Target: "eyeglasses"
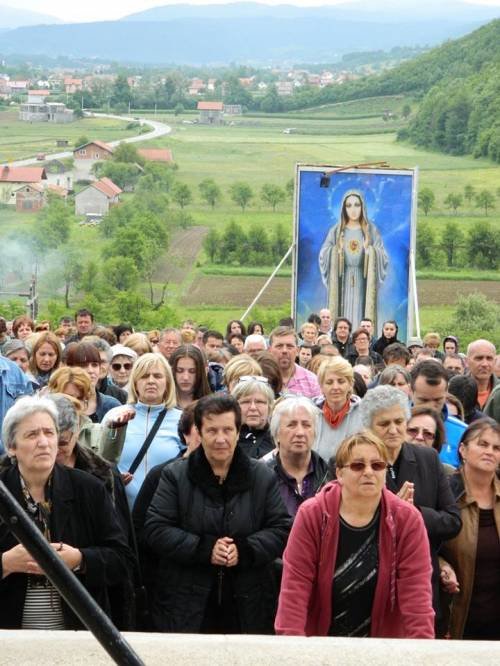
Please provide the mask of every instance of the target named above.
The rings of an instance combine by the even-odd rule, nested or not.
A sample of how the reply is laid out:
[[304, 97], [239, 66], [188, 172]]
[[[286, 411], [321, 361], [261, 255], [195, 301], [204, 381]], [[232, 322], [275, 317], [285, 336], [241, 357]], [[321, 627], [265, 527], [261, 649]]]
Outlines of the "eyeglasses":
[[354, 461], [342, 467], [348, 467], [352, 471], [356, 473], [364, 472], [366, 467], [370, 467], [373, 471], [377, 472], [385, 470], [387, 467], [387, 463], [383, 461], [372, 461], [371, 463], [367, 463], [360, 461]]
[[243, 383], [251, 381], [255, 381], [263, 384], [267, 384], [269, 383], [268, 378], [261, 376], [244, 375], [239, 378], [238, 383]]
[[111, 363], [111, 368], [115, 371], [119, 371], [123, 368], [126, 371], [130, 371], [132, 368], [133, 364], [131, 363], [122, 363], [114, 362], [116, 363]]
[[424, 440], [429, 442], [433, 442], [435, 437], [435, 433], [429, 431], [423, 428], [415, 427], [407, 427], [407, 433], [410, 437], [415, 438], [420, 434]]

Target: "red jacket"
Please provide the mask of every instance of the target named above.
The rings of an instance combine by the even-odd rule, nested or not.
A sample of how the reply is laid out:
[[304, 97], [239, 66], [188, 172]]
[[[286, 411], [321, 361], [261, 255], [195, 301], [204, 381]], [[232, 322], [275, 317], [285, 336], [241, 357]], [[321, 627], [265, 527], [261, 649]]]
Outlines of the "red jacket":
[[[379, 538], [379, 567], [371, 618], [371, 636], [387, 638], [434, 638], [434, 612], [432, 607], [431, 566], [429, 542], [422, 517], [418, 510], [384, 488], [382, 492]], [[283, 575], [278, 610], [275, 622], [276, 633], [287, 635], [328, 636], [332, 612], [332, 585], [338, 545], [341, 487], [338, 482], [331, 482], [313, 498], [303, 503], [295, 519], [283, 558]]]

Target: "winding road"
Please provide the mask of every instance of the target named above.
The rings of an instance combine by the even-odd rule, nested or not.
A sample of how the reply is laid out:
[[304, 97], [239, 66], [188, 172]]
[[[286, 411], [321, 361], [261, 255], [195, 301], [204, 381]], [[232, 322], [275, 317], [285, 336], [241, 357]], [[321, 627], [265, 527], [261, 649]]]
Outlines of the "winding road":
[[[85, 112], [85, 117], [98, 117], [119, 119], [128, 122], [138, 122], [142, 125], [149, 125], [152, 129], [150, 132], [127, 138], [106, 143], [111, 146], [114, 147], [121, 143], [134, 143], [152, 139], [171, 133], [172, 129], [170, 126], [155, 120], [110, 114]], [[65, 151], [63, 152], [46, 154], [44, 161], [49, 160], [66, 158], [73, 156], [73, 151]], [[10, 166], [25, 166], [35, 164], [40, 164], [40, 161], [35, 157], [12, 162]]]

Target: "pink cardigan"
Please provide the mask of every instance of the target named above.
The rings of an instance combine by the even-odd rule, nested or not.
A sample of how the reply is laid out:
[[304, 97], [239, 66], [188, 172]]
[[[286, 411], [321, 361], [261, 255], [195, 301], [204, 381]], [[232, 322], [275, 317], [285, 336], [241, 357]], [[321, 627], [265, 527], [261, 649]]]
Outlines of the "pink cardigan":
[[[382, 492], [379, 538], [379, 568], [372, 610], [371, 636], [389, 638], [434, 638], [434, 613], [432, 605], [431, 564], [429, 543], [423, 520], [418, 510], [384, 488]], [[295, 519], [283, 558], [283, 575], [275, 625], [276, 633], [284, 635], [328, 636], [332, 612], [332, 584], [338, 545], [341, 486], [337, 481], [325, 486], [321, 492], [301, 506]]]

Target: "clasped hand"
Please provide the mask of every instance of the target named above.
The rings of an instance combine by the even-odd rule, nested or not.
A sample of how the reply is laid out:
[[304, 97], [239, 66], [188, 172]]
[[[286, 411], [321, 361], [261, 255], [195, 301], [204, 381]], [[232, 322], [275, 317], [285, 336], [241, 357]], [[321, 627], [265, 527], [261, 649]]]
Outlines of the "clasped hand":
[[[3, 578], [13, 573], [21, 573], [33, 575], [44, 575], [44, 572], [23, 545], [19, 544], [2, 554], [2, 558]], [[73, 570], [81, 564], [82, 560], [82, 555], [79, 549], [63, 543], [50, 543], [51, 546], [70, 569]]]
[[211, 564], [219, 566], [232, 567], [238, 565], [238, 550], [232, 538], [228, 537], [222, 537], [217, 540], [213, 548], [211, 558]]

